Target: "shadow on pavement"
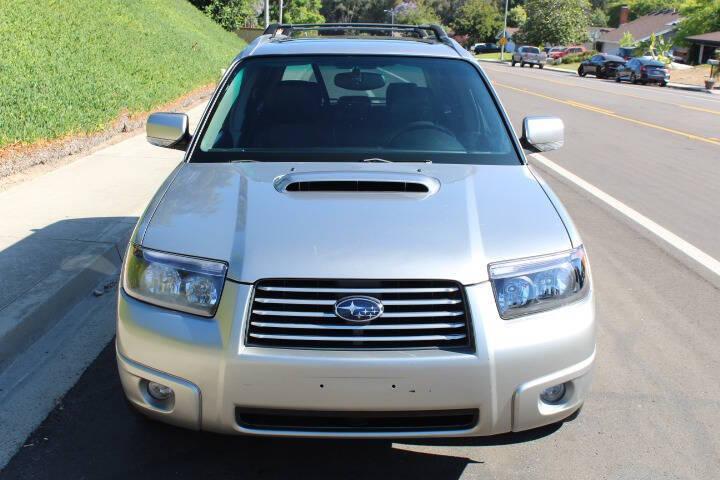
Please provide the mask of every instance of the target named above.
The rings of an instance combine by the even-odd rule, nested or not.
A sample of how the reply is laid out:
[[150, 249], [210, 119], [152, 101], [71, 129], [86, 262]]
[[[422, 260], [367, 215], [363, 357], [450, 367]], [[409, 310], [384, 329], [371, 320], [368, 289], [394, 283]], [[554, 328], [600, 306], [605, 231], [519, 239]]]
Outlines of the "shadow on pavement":
[[[148, 478], [207, 479], [230, 478], [254, 479], [295, 478], [428, 478], [450, 480], [459, 479], [468, 464], [477, 462], [464, 457], [411, 451], [393, 447], [392, 442], [376, 440], [346, 440], [280, 439], [226, 436], [188, 431], [149, 421], [131, 412], [126, 404], [116, 373], [114, 345], [112, 341], [87, 370], [78, 382], [40, 427], [31, 435], [26, 444], [12, 460], [2, 475], [2, 479], [83, 478]], [[409, 445], [459, 445], [470, 446], [495, 445], [533, 440], [552, 433], [556, 428], [491, 438], [402, 441]]]

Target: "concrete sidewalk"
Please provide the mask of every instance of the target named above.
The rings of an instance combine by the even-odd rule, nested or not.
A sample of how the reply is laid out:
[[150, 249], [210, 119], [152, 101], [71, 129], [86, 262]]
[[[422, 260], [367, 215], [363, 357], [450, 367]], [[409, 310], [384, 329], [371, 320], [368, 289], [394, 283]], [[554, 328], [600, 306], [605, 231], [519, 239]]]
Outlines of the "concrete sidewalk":
[[[90, 154], [48, 173], [0, 192], [0, 371], [84, 297], [90, 295], [99, 282], [117, 271], [127, 240], [138, 217], [158, 187], [182, 158], [182, 152], [154, 147], [146, 143], [144, 131], [133, 137]], [[189, 112], [192, 126], [196, 123], [204, 107], [204, 103]]]

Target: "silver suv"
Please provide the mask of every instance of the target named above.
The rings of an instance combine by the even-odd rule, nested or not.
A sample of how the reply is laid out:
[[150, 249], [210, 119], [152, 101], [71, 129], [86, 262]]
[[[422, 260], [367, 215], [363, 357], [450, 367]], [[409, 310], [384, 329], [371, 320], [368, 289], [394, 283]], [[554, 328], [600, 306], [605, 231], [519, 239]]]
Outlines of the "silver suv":
[[546, 150], [563, 145], [563, 121], [545, 117], [525, 118], [522, 138], [518, 140], [491, 85], [476, 61], [437, 26], [335, 25], [273, 25], [234, 60], [211, 99], [193, 136], [185, 114], [156, 113], [147, 121], [148, 140], [155, 145], [185, 150], [185, 159], [166, 180], [137, 224], [125, 258], [118, 309], [117, 360], [124, 391], [131, 404], [150, 417], [183, 427], [228, 433], [285, 436], [380, 437], [477, 436], [524, 430], [560, 421], [579, 410], [588, 391], [595, 354], [594, 307], [588, 261], [580, 237], [556, 196], [528, 166], [522, 147]]

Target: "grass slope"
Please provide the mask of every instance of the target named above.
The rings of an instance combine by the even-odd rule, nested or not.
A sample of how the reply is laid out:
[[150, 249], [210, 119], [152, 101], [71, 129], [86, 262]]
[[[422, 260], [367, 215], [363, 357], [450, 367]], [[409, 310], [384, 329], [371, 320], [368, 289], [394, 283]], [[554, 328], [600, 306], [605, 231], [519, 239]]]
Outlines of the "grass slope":
[[244, 43], [236, 36], [225, 31], [185, 0], [17, 0], [5, 2], [0, 9], [0, 148], [9, 144], [57, 138], [69, 133], [100, 131], [123, 112], [145, 112], [160, 104], [169, 102], [195, 88], [217, 80], [221, 70], [243, 47]]

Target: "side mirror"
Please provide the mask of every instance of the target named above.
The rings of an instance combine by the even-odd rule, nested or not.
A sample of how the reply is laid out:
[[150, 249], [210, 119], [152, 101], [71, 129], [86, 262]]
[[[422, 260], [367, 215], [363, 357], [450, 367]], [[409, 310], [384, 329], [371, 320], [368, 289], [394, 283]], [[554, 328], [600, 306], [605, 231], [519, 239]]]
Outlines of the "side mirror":
[[150, 115], [147, 120], [146, 129], [147, 140], [151, 144], [156, 146], [181, 150], [185, 150], [191, 138], [189, 131], [189, 120], [186, 114], [180, 113], [172, 113], [158, 112]]
[[537, 151], [546, 151], [555, 150], [563, 146], [564, 142], [564, 123], [560, 118], [554, 117], [526, 117], [523, 122], [523, 130], [521, 140], [521, 144], [526, 148]]

